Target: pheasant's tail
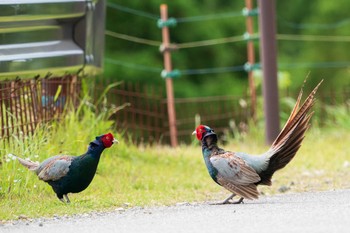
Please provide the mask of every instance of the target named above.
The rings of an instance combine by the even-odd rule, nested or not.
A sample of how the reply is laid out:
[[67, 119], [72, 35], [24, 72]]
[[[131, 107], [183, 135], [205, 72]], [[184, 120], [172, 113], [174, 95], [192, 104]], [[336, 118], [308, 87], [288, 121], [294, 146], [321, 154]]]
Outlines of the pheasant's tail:
[[14, 156], [22, 165], [26, 167], [30, 170], [35, 170], [39, 167], [39, 163], [38, 163], [28, 160], [23, 159], [17, 156], [12, 154], [12, 156]]
[[278, 136], [276, 138], [268, 152], [270, 156], [270, 160], [267, 169], [260, 174], [261, 178], [260, 184], [271, 185], [271, 178], [274, 172], [286, 166], [293, 158], [300, 147], [302, 142], [304, 138], [304, 134], [309, 127], [309, 122], [311, 118], [313, 113], [308, 113], [314, 104], [315, 100], [315, 95], [319, 87], [323, 80], [314, 88], [314, 89], [305, 100], [303, 104], [299, 107], [301, 101], [302, 93], [302, 89], [300, 92], [295, 105], [288, 120]]

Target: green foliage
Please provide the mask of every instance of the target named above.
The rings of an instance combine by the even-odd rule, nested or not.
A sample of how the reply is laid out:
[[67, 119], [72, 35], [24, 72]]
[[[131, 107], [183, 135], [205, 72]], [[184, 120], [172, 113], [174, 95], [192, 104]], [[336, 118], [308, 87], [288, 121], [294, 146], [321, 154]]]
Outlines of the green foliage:
[[342, 105], [334, 106], [325, 106], [325, 111], [327, 115], [326, 121], [325, 124], [328, 127], [341, 127], [348, 130], [350, 129], [350, 125], [349, 116], [350, 116], [349, 105], [347, 104], [346, 106]]
[[[323, 0], [321, 1], [303, 1], [300, 0], [292, 2], [282, 1], [277, 1], [277, 10], [278, 34], [308, 35], [325, 36], [349, 36], [349, 26], [350, 20], [346, 9], [349, 5], [349, 1], [343, 0], [335, 2]], [[312, 62], [331, 62], [348, 61], [349, 59], [347, 51], [348, 41], [292, 41], [279, 41], [278, 45], [279, 63], [299, 63], [304, 64]], [[323, 86], [332, 87], [340, 90], [344, 85], [350, 85], [348, 71], [347, 67], [335, 68], [318, 68], [306, 67], [298, 69], [291, 69], [289, 70], [295, 82], [293, 82], [293, 88], [297, 89], [298, 85], [307, 75], [310, 71], [310, 82], [307, 87], [314, 86], [319, 79], [324, 78], [325, 80]]]
[[[107, 12], [107, 30], [160, 42], [161, 38], [161, 30], [156, 26], [160, 3], [168, 4], [169, 17], [180, 18], [197, 17], [201, 20], [195, 21], [178, 23], [176, 27], [170, 29], [171, 43], [183, 43], [229, 37], [242, 35], [246, 32], [245, 17], [226, 17], [218, 19], [208, 19], [204, 16], [226, 13], [239, 12], [245, 7], [244, 1], [206, 1], [190, 0], [168, 1], [153, 0], [140, 2], [136, 1], [107, 0], [111, 3], [116, 3], [131, 9], [151, 14], [154, 18], [148, 18], [141, 15], [129, 13], [108, 7]], [[322, 67], [311, 67], [309, 63], [348, 61], [347, 42], [310, 41], [294, 40], [278, 40], [278, 65], [302, 64], [306, 66], [297, 68], [283, 68], [279, 71], [290, 76], [291, 82], [287, 84], [291, 90], [296, 92], [307, 75], [310, 73], [310, 78], [306, 86], [306, 90], [311, 89], [321, 78], [325, 79], [324, 86], [333, 87], [337, 90], [346, 85], [350, 85], [347, 67], [332, 68]], [[318, 2], [298, 0], [292, 2], [286, 1], [276, 1], [277, 34], [329, 36], [348, 36], [350, 19], [347, 12], [349, 1], [343, 0], [339, 2], [323, 0]], [[237, 42], [196, 48], [180, 49], [172, 53], [173, 68], [181, 70], [238, 66], [245, 64], [247, 60], [246, 47], [246, 42]], [[228, 72], [228, 73], [193, 75], [184, 76], [174, 81], [175, 97], [185, 97], [235, 94], [240, 95], [246, 92], [248, 80], [246, 72]], [[158, 47], [141, 44], [106, 36], [106, 57], [126, 62], [147, 66], [162, 70], [163, 64], [163, 58]], [[120, 80], [138, 82], [144, 85], [153, 85], [164, 86], [164, 81], [157, 72], [148, 72], [105, 62], [105, 78], [113, 80]], [[259, 58], [259, 40], [255, 43], [256, 61], [261, 62]], [[254, 21], [254, 32], [259, 32], [257, 16]], [[286, 85], [280, 81], [280, 85]]]
[[[245, 49], [245, 42], [236, 44], [230, 43], [222, 45], [211, 46], [189, 49], [181, 49], [172, 53], [173, 68], [183, 70], [235, 66], [242, 65], [246, 62]], [[174, 81], [175, 97], [186, 97], [202, 95], [223, 95], [233, 93], [245, 93], [242, 89], [246, 82], [246, 72], [230, 73], [199, 75], [184, 76]], [[154, 0], [141, 2], [125, 2], [118, 0], [110, 0], [111, 3], [117, 3], [123, 6], [159, 16], [159, 6], [163, 3], [168, 4], [169, 17], [181, 18], [231, 12], [240, 12], [244, 6], [242, 2], [236, 1], [221, 3], [194, 1], [164, 1]], [[246, 32], [244, 28], [245, 20], [243, 16], [233, 18], [225, 18], [214, 20], [206, 20], [198, 22], [179, 23], [176, 27], [170, 29], [171, 43], [182, 43], [242, 35]], [[130, 63], [163, 69], [163, 57], [158, 47], [139, 44], [106, 36], [106, 57]], [[117, 10], [110, 7], [107, 10], [107, 24], [106, 29], [117, 32], [161, 42], [161, 31], [156, 25], [157, 21]], [[164, 85], [164, 81], [158, 73], [142, 71], [121, 66], [116, 66], [106, 62], [105, 67], [105, 75], [107, 79], [137, 82], [143, 84]]]

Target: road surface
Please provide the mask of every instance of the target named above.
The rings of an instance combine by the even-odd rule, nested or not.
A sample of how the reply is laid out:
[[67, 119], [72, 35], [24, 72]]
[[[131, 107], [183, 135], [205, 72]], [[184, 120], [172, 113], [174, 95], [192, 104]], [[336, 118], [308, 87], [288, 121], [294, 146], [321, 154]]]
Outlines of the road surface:
[[112, 232], [123, 233], [141, 232], [146, 233], [204, 233], [245, 232], [274, 233], [302, 232], [313, 233], [350, 232], [350, 190], [331, 191], [311, 193], [287, 194], [263, 197], [256, 201], [247, 201], [243, 204], [237, 205], [211, 205], [207, 203], [179, 203], [175, 206], [167, 207], [155, 207], [143, 208], [137, 207], [124, 210], [119, 208], [112, 212], [86, 214], [70, 217], [57, 217], [49, 219], [42, 219], [15, 221], [0, 225], [0, 232], [22, 233], [36, 233], [40, 232], [51, 233], [94, 233], [101, 232], [108, 233]]

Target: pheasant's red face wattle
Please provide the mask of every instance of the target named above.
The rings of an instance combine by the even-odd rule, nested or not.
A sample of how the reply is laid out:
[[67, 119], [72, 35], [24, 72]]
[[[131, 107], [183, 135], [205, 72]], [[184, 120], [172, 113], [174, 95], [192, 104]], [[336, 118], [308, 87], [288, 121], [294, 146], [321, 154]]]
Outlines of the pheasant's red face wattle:
[[203, 125], [199, 125], [196, 129], [195, 133], [198, 140], [201, 141], [206, 131], [206, 127]]
[[112, 134], [110, 133], [103, 135], [102, 139], [101, 139], [105, 147], [108, 148], [112, 146], [115, 140]]

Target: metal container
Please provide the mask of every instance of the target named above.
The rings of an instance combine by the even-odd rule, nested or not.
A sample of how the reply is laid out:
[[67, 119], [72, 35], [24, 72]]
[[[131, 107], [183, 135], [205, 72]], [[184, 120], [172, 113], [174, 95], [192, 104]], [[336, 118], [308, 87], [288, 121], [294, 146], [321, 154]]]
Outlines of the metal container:
[[43, 76], [52, 75], [57, 77], [68, 74], [75, 74], [81, 71], [88, 74], [95, 74], [101, 71], [103, 62], [104, 40], [105, 10], [105, 0], [0, 0], [0, 80], [11, 79], [17, 77], [23, 78], [28, 77], [32, 78], [38, 75]]

